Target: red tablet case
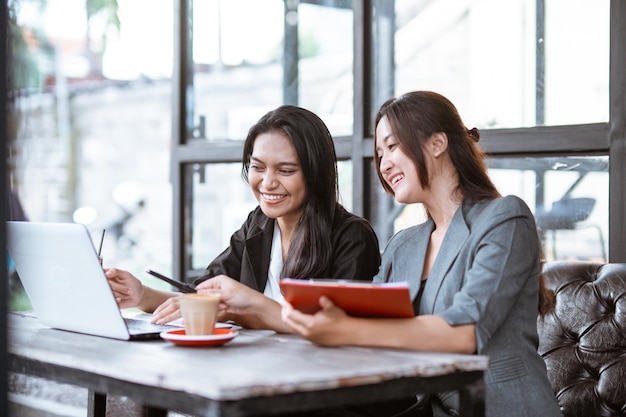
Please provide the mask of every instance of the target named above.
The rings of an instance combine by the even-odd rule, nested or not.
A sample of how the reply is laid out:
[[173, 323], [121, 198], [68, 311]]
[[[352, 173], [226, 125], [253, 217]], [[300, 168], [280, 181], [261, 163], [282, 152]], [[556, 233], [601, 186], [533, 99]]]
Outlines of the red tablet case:
[[405, 318], [414, 317], [413, 308], [407, 283], [369, 283], [356, 281], [323, 279], [301, 279], [284, 278], [278, 281], [286, 301], [300, 311], [311, 314], [319, 310], [319, 298], [324, 295], [330, 298], [336, 305], [344, 310], [348, 315], [363, 317], [388, 317]]

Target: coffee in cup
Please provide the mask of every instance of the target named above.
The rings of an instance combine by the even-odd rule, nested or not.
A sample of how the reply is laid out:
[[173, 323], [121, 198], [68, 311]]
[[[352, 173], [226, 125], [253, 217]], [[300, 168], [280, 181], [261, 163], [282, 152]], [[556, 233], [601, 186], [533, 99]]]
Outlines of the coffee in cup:
[[179, 303], [184, 323], [186, 335], [209, 335], [213, 333], [216, 321], [220, 299], [219, 294], [213, 293], [209, 294], [193, 293], [187, 293], [179, 295]]

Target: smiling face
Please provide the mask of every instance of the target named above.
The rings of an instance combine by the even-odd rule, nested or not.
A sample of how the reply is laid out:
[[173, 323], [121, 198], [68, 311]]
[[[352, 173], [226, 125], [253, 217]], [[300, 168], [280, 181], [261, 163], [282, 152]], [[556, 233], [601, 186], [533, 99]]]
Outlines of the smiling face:
[[376, 139], [375, 148], [381, 176], [394, 194], [396, 201], [407, 204], [424, 202], [426, 196], [426, 192], [423, 188], [417, 174], [415, 163], [404, 151], [401, 144], [395, 136], [393, 132], [386, 116], [381, 119], [376, 128]]
[[248, 173], [248, 181], [255, 196], [264, 214], [271, 218], [280, 218], [285, 221], [296, 223], [301, 216], [306, 198], [306, 185], [302, 168], [294, 146], [290, 139], [280, 131], [270, 131], [257, 136], [254, 142]]

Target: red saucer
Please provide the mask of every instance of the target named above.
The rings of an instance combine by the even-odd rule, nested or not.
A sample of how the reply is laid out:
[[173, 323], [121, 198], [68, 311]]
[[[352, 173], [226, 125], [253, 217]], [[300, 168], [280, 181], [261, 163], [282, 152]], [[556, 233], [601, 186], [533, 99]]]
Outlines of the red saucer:
[[203, 346], [218, 346], [226, 343], [233, 339], [238, 335], [238, 331], [228, 328], [215, 328], [213, 334], [209, 335], [186, 335], [185, 330], [183, 329], [178, 329], [161, 332], [160, 337], [170, 342], [180, 346], [202, 347]]

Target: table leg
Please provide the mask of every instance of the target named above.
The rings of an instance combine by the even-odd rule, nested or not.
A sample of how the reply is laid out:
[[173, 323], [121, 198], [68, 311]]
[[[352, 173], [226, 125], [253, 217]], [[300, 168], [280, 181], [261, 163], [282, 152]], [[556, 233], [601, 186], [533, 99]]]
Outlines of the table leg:
[[459, 391], [460, 397], [460, 417], [485, 417], [485, 390], [484, 379], [479, 380], [467, 386], [463, 389]]
[[[92, 390], [89, 390], [88, 395], [88, 410], [87, 417], [106, 417], [107, 395], [96, 392]], [[167, 417], [168, 411], [160, 408], [143, 405], [142, 404], [140, 412], [140, 417]]]
[[106, 417], [106, 407], [107, 401], [106, 394], [102, 394], [89, 389], [88, 396], [88, 410], [87, 417]]
[[158, 408], [144, 405], [141, 408], [141, 417], [167, 417], [168, 411], [165, 409]]

